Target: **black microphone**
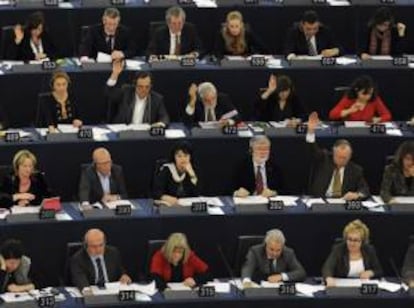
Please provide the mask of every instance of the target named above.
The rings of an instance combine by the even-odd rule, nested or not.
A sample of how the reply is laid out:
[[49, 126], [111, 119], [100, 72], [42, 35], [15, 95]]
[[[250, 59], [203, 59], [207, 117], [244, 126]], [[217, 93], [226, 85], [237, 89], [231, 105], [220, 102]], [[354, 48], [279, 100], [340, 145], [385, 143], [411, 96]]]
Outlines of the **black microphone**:
[[219, 245], [217, 245], [217, 246], [219, 253], [227, 272], [227, 274], [229, 274], [230, 279], [229, 281], [234, 283], [236, 291], [236, 295], [239, 296], [241, 292], [237, 286], [235, 278], [234, 273], [225, 255], [222, 250], [221, 246]]
[[[405, 284], [401, 276], [400, 275], [396, 265], [392, 257], [389, 258], [391, 259], [389, 259], [391, 267], [394, 273], [396, 278], [398, 279], [398, 283], [401, 285]], [[399, 292], [400, 294], [405, 289], [402, 287]]]

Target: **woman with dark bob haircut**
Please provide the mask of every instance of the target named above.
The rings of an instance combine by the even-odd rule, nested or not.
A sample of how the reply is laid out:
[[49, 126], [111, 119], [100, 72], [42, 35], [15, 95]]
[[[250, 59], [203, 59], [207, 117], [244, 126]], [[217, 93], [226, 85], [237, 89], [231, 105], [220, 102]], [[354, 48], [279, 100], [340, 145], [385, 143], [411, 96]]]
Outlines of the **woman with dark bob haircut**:
[[380, 194], [385, 203], [395, 203], [394, 197], [399, 196], [414, 196], [414, 141], [404, 141], [398, 148], [395, 154], [393, 162], [386, 166], [383, 175]]

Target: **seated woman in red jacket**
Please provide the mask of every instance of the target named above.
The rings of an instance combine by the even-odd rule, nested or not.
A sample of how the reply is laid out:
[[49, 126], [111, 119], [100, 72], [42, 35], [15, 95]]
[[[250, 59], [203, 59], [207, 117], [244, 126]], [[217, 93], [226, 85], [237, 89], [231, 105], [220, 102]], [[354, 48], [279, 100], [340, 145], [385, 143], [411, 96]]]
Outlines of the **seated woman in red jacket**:
[[391, 113], [377, 93], [376, 87], [371, 77], [367, 76], [359, 76], [352, 84], [349, 91], [337, 104], [330, 112], [329, 115], [330, 120], [358, 121], [375, 122], [373, 123], [391, 121], [392, 117]]
[[163, 247], [153, 255], [150, 267], [150, 273], [152, 277], [156, 282], [157, 288], [161, 290], [165, 289], [168, 282], [181, 282], [185, 285], [192, 288], [207, 281], [208, 277], [208, 265], [195, 254], [189, 247], [185, 234], [181, 233], [172, 233], [167, 240]]

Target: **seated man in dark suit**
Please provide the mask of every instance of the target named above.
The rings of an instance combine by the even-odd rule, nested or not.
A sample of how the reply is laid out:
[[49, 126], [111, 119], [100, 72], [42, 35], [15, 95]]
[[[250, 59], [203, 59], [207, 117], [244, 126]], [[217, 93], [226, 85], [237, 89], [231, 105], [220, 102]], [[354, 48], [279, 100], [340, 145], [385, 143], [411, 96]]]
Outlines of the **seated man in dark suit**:
[[107, 245], [105, 235], [100, 229], [89, 229], [84, 236], [84, 247], [78, 251], [71, 257], [70, 264], [71, 279], [74, 285], [84, 294], [90, 294], [91, 291], [89, 287], [95, 285], [102, 287], [108, 282], [120, 281], [121, 283], [126, 284], [131, 283], [131, 278], [127, 275], [122, 265], [121, 256], [117, 248]]
[[79, 196], [81, 204], [92, 204], [98, 202], [103, 202], [103, 203], [127, 198], [127, 195], [123, 173], [121, 166], [113, 164], [109, 151], [102, 147], [94, 150], [93, 153], [93, 163], [82, 171], [79, 187]]
[[165, 18], [167, 25], [156, 29], [147, 48], [147, 54], [150, 58], [156, 58], [157, 55], [192, 55], [196, 57], [200, 55], [202, 47], [201, 48], [201, 43], [194, 25], [185, 22], [186, 14], [182, 8], [178, 6], [172, 6], [166, 12]]
[[265, 135], [260, 135], [252, 138], [249, 144], [250, 150], [250, 154], [239, 166], [236, 173], [236, 190], [233, 195], [236, 197], [246, 197], [250, 195], [261, 195], [265, 197], [271, 197], [277, 195], [281, 187], [282, 181], [281, 171], [280, 170], [270, 157], [271, 142]]
[[241, 271], [241, 276], [243, 280], [243, 284], [246, 288], [251, 286], [251, 281], [259, 282], [263, 280], [268, 282], [275, 283], [286, 281], [303, 281], [306, 277], [306, 273], [303, 267], [296, 257], [295, 253], [293, 249], [285, 246], [285, 238], [283, 233], [278, 229], [273, 229], [268, 231], [263, 244], [252, 246], [247, 253], [246, 259]]
[[342, 198], [346, 200], [359, 200], [367, 199], [370, 195], [369, 189], [366, 181], [364, 177], [362, 167], [351, 161], [352, 151], [351, 143], [344, 139], [340, 139], [335, 142], [333, 148], [333, 153], [331, 154], [324, 150], [319, 148], [315, 141], [315, 129], [319, 122], [318, 114], [314, 111], [309, 117], [306, 139], [312, 160], [313, 160], [311, 179], [310, 180], [309, 194], [313, 196], [322, 197]]
[[127, 27], [119, 23], [121, 18], [119, 10], [115, 8], [106, 8], [102, 17], [102, 24], [97, 24], [90, 27], [82, 40], [80, 47], [80, 53], [81, 61], [86, 60], [89, 58], [96, 58], [99, 51], [100, 52], [111, 55], [112, 59], [130, 58], [134, 56], [136, 51], [135, 43], [132, 35]]
[[325, 57], [332, 57], [337, 56], [342, 52], [339, 46], [336, 42], [333, 34], [329, 28], [321, 23], [317, 14], [315, 11], [306, 11], [303, 15], [301, 20], [299, 23], [295, 23], [288, 32], [285, 45], [285, 54], [289, 60], [298, 55], [305, 55], [314, 56], [321, 55]]
[[164, 104], [164, 100], [162, 95], [152, 90], [152, 77], [150, 73], [146, 72], [139, 73], [133, 86], [124, 85], [121, 88], [115, 87], [119, 76], [123, 69], [124, 61], [117, 60], [113, 62], [113, 66], [112, 73], [107, 82], [107, 92], [109, 99], [116, 103], [119, 106], [117, 115], [114, 121], [116, 123], [137, 124], [148, 123], [154, 126], [166, 126], [169, 122], [169, 116]]
[[234, 124], [240, 120], [239, 114], [228, 96], [222, 93], [218, 93], [216, 87], [210, 82], [204, 82], [198, 85], [192, 83], [189, 89], [189, 101], [185, 110], [184, 122], [189, 125], [193, 125], [199, 122], [213, 122], [217, 121], [221, 126]]

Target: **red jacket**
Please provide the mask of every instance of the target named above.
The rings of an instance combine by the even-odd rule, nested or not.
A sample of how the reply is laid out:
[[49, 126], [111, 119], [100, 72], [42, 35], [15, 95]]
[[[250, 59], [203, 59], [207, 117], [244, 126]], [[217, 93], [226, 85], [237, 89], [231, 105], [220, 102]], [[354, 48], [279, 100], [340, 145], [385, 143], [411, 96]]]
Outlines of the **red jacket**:
[[[160, 276], [167, 282], [171, 280], [171, 267], [168, 261], [159, 249], [153, 256], [151, 262], [150, 270], [151, 274], [156, 274]], [[186, 263], [183, 263], [183, 280], [190, 277], [194, 277], [195, 274], [199, 274], [207, 272], [209, 266], [203, 261], [191, 250], [189, 257]]]
[[374, 101], [368, 103], [363, 110], [355, 112], [349, 115], [345, 118], [341, 118], [341, 112], [346, 109], [350, 107], [355, 103], [356, 99], [350, 99], [345, 95], [331, 111], [330, 110], [329, 116], [330, 120], [335, 120], [358, 121], [362, 121], [371, 122], [373, 117], [377, 116], [381, 117], [381, 122], [391, 121], [392, 117], [390, 112], [382, 100], [378, 95]]

